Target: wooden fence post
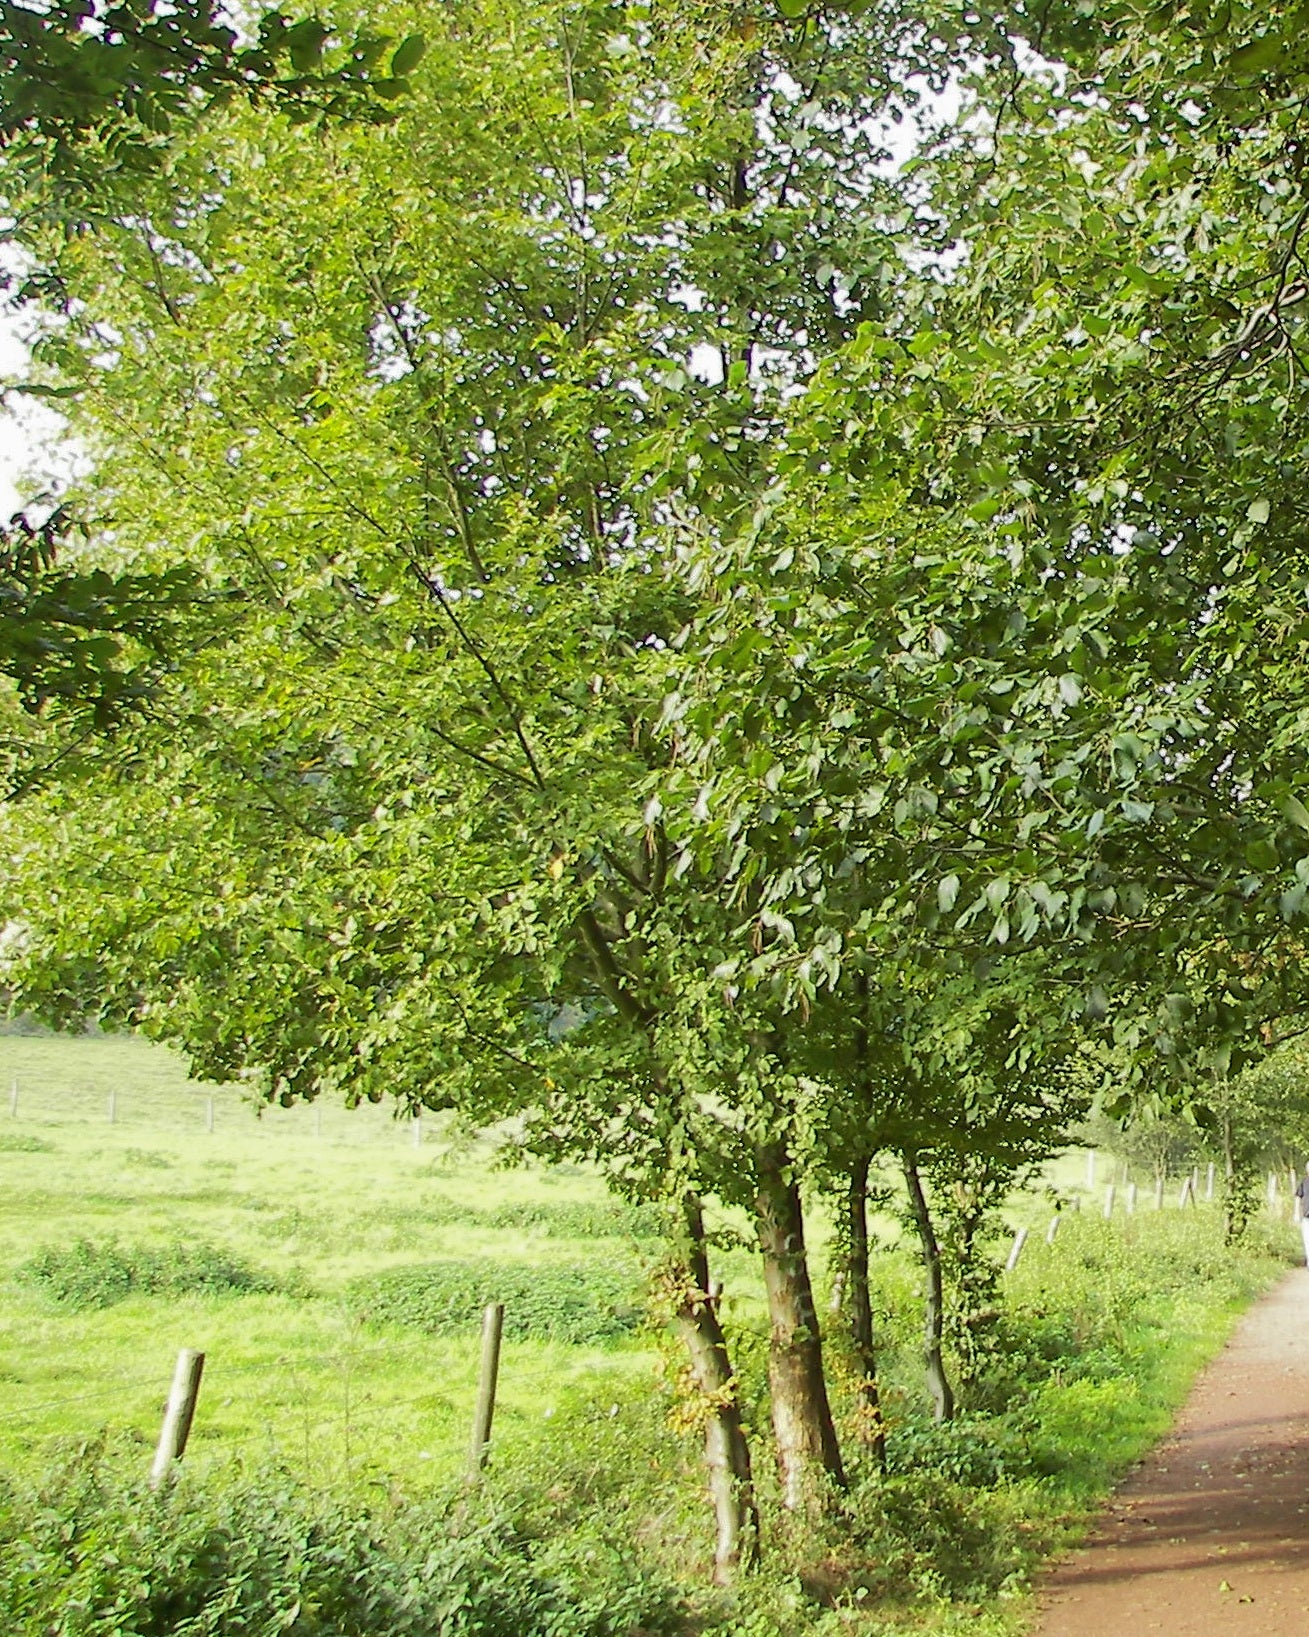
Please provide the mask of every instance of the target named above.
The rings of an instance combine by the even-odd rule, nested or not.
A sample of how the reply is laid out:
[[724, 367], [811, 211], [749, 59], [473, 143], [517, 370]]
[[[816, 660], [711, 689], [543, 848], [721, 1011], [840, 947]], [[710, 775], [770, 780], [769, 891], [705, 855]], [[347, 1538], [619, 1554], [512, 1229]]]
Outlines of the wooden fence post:
[[1104, 1219], [1108, 1220], [1112, 1218], [1115, 1200], [1116, 1190], [1114, 1183], [1110, 1183], [1106, 1186], [1103, 1210]]
[[1126, 1201], [1126, 1210], [1128, 1214], [1135, 1214], [1138, 1192], [1137, 1183], [1133, 1182], [1128, 1185]]
[[1021, 1227], [1016, 1233], [1005, 1265], [1005, 1272], [1011, 1272], [1017, 1266], [1027, 1239], [1029, 1230], [1025, 1227]]
[[1096, 1177], [1096, 1151], [1092, 1150], [1087, 1152], [1087, 1190], [1094, 1189]]
[[1278, 1199], [1278, 1186], [1276, 1172], [1270, 1172], [1268, 1175], [1267, 1192], [1268, 1203], [1270, 1207], [1275, 1207]]
[[504, 1311], [504, 1303], [491, 1303], [483, 1310], [482, 1339], [479, 1383], [469, 1452], [468, 1477], [470, 1481], [476, 1479], [487, 1459], [495, 1402]]
[[204, 1352], [183, 1348], [179, 1353], [156, 1452], [150, 1476], [150, 1486], [158, 1489], [174, 1462], [184, 1454], [194, 1416], [205, 1358]]
[[1206, 1186], [1205, 1197], [1207, 1202], [1211, 1202], [1214, 1198], [1215, 1176], [1215, 1166], [1213, 1162], [1210, 1162], [1207, 1167]]
[[1049, 1225], [1046, 1231], [1045, 1238], [1046, 1245], [1053, 1245], [1059, 1230], [1061, 1219], [1060, 1213], [1056, 1212], [1052, 1217]]
[[211, 1096], [206, 1099], [206, 1130], [211, 1134], [215, 1128], [215, 1107], [214, 1098]]

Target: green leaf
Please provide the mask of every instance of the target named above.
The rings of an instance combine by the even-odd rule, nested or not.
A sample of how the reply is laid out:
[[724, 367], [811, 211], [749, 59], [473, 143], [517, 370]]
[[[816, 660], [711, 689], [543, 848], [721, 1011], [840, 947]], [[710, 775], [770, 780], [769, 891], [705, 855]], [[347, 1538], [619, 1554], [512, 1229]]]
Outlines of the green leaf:
[[1293, 794], [1288, 793], [1279, 800], [1278, 807], [1282, 815], [1309, 833], [1309, 810], [1301, 800]]
[[1263, 524], [1268, 521], [1270, 514], [1270, 502], [1264, 498], [1260, 498], [1251, 503], [1247, 512], [1247, 520], [1255, 524]]
[[391, 60], [391, 75], [398, 79], [406, 77], [415, 69], [424, 57], [426, 50], [425, 37], [420, 33], [413, 33], [406, 37], [397, 48]]
[[1244, 856], [1252, 868], [1262, 871], [1270, 871], [1278, 868], [1279, 858], [1275, 845], [1266, 838], [1257, 838], [1246, 846]]
[[1227, 60], [1227, 66], [1230, 72], [1240, 75], [1255, 74], [1271, 69], [1278, 65], [1284, 53], [1285, 43], [1281, 35], [1268, 34], [1249, 42], [1232, 53]]
[[957, 900], [961, 884], [959, 876], [951, 873], [945, 877], [939, 882], [937, 890], [937, 898], [939, 910], [944, 914], [952, 910]]
[[794, 20], [804, 17], [807, 13], [809, 5], [809, 0], [777, 0], [778, 10], [783, 17]]
[[328, 35], [328, 29], [318, 18], [309, 17], [298, 23], [288, 30], [285, 36], [285, 43], [293, 65], [300, 73], [310, 73], [319, 67]]

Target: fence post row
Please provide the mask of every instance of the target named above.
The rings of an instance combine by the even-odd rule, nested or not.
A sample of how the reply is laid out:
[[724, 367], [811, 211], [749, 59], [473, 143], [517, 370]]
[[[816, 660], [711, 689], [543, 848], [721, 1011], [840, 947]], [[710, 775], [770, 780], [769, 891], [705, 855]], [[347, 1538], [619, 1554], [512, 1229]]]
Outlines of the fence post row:
[[204, 1352], [183, 1348], [179, 1354], [150, 1477], [150, 1487], [158, 1489], [175, 1461], [180, 1460], [185, 1450], [194, 1416], [205, 1358]]

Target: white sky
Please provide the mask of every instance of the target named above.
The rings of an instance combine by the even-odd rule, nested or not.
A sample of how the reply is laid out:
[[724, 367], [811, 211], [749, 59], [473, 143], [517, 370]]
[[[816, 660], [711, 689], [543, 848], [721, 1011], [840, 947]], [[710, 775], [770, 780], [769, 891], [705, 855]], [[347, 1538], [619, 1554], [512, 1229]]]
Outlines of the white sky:
[[[43, 406], [12, 393], [8, 401], [0, 405], [0, 523], [11, 516], [23, 498], [39, 493], [51, 480], [57, 466], [47, 446], [58, 426], [58, 418]], [[15, 328], [12, 317], [0, 313], [0, 379], [22, 376], [27, 369], [27, 350]]]

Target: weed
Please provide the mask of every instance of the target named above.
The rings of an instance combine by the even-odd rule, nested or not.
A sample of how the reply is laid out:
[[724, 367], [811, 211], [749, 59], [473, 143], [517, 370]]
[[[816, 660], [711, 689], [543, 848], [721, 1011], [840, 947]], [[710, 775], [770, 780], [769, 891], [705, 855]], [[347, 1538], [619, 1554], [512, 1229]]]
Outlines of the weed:
[[139, 1169], [153, 1169], [164, 1170], [172, 1168], [172, 1162], [163, 1155], [155, 1151], [133, 1147], [128, 1147], [123, 1150], [122, 1159], [125, 1165]]

